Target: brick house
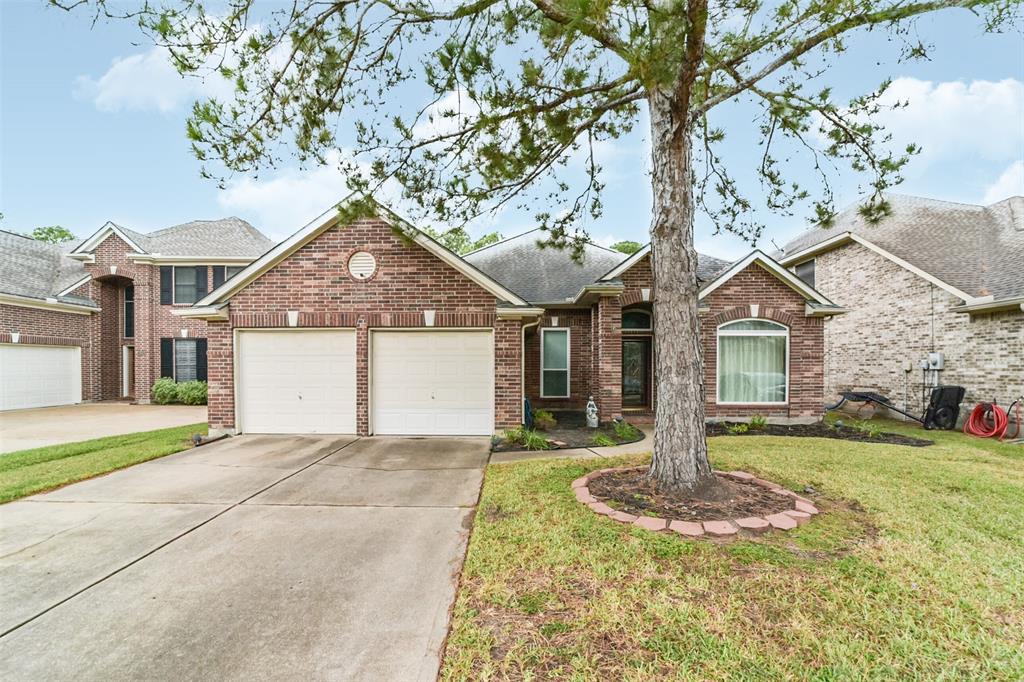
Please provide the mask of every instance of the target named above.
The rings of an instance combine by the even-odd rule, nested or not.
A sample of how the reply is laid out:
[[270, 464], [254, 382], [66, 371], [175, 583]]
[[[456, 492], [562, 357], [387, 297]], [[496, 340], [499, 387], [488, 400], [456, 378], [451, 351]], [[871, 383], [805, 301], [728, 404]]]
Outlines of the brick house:
[[68, 404], [84, 401], [127, 398], [149, 403], [151, 385], [160, 375], [181, 380], [206, 379], [206, 321], [173, 316], [172, 310], [187, 308], [272, 247], [270, 240], [242, 220], [232, 218], [213, 221], [195, 221], [144, 235], [109, 222], [71, 250], [8, 232], [0, 232], [0, 410]]
[[[592, 394], [603, 420], [631, 414], [641, 419], [654, 413], [657, 304], [648, 247], [629, 257], [590, 244], [579, 264], [566, 252], [537, 248], [538, 235], [527, 233], [460, 258], [383, 207], [373, 216], [342, 225], [337, 209], [330, 209], [191, 306], [171, 311], [183, 320], [202, 320], [206, 324], [210, 425], [212, 432], [485, 435], [522, 423], [524, 394], [537, 406], [581, 408]], [[733, 265], [702, 256], [700, 305], [709, 418], [729, 418], [758, 413], [781, 419], [814, 419], [822, 413], [822, 319], [843, 311], [768, 256], [756, 250]]]
[[[935, 382], [966, 387], [965, 405], [994, 400], [1005, 406], [1024, 393], [1024, 197], [1015, 197], [987, 206], [976, 206], [894, 194], [887, 196], [893, 213], [876, 225], [867, 224], [854, 205], [839, 214], [828, 229], [813, 228], [786, 244], [779, 261], [849, 312], [825, 321], [825, 392], [828, 397], [850, 389], [875, 390], [912, 412], [923, 410], [922, 399]], [[920, 365], [930, 357], [941, 369], [924, 371]]]

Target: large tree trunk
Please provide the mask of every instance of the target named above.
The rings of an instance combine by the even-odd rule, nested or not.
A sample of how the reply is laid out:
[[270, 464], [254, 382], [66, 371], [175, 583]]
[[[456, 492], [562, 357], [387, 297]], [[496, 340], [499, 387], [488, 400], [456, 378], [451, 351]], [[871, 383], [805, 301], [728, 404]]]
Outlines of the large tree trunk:
[[707, 456], [702, 358], [698, 314], [697, 256], [693, 244], [693, 179], [690, 132], [685, 122], [685, 111], [680, 111], [667, 93], [652, 91], [648, 99], [651, 123], [653, 168], [653, 216], [651, 228], [655, 301], [656, 412], [653, 456], [649, 475], [663, 486], [680, 491], [692, 491], [714, 480]]

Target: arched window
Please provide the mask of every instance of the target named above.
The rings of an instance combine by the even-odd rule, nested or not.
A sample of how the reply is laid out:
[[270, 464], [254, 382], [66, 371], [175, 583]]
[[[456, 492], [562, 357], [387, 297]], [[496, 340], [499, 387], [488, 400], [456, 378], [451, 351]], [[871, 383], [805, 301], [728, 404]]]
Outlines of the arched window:
[[622, 329], [627, 330], [647, 331], [651, 330], [651, 315], [647, 310], [633, 309], [622, 312]]
[[747, 319], [723, 324], [718, 329], [717, 362], [717, 402], [723, 404], [783, 404], [788, 402], [789, 330], [784, 325], [764, 320]]

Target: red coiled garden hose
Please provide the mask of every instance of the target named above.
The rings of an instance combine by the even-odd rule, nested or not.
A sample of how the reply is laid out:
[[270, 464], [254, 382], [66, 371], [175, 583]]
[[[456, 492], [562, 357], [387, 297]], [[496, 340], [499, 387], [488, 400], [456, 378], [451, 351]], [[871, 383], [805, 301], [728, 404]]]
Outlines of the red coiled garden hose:
[[981, 403], [975, 406], [963, 426], [963, 433], [984, 438], [999, 438], [1000, 442], [1008, 436], [1015, 437], [1021, 434], [1021, 401], [1017, 400], [1009, 406], [1011, 413], [1016, 406], [1016, 426], [1013, 434], [1008, 434], [1009, 424], [1009, 418], [1008, 411], [993, 403]]

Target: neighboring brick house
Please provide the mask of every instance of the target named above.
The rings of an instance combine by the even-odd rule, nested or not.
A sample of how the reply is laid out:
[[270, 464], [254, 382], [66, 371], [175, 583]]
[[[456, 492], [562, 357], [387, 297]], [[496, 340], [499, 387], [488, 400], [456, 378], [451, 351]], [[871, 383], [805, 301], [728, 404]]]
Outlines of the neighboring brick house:
[[[825, 323], [825, 392], [831, 397], [845, 390], [860, 389], [878, 391], [913, 413], [923, 410], [922, 400], [934, 383], [965, 386], [965, 405], [995, 400], [1005, 406], [1024, 393], [1024, 197], [1015, 197], [984, 207], [899, 195], [887, 196], [893, 213], [876, 225], [867, 224], [854, 205], [838, 215], [829, 229], [813, 228], [786, 245], [780, 261], [849, 312]], [[920, 367], [933, 353], [941, 353], [942, 370], [925, 371]]]
[[109, 222], [72, 250], [7, 232], [0, 234], [0, 410], [38, 407], [107, 399], [134, 398], [139, 402], [149, 402], [152, 383], [161, 376], [183, 379], [206, 379], [205, 322], [172, 316], [173, 308], [186, 308], [269, 249], [273, 243], [243, 220], [232, 218], [215, 221], [196, 221], [144, 235]]
[[[381, 206], [376, 216], [342, 224], [337, 210], [331, 209], [190, 307], [172, 311], [183, 319], [204, 320], [207, 324], [210, 428], [214, 432], [285, 433], [300, 432], [427, 435], [487, 435], [522, 423], [524, 394], [539, 406], [581, 408], [592, 394], [603, 420], [631, 412], [642, 419], [654, 410], [653, 355], [658, 313], [648, 247], [630, 257], [589, 245], [580, 264], [566, 252], [538, 248], [538, 235], [529, 233], [460, 258]], [[762, 252], [755, 251], [733, 265], [702, 256], [699, 270], [709, 417], [729, 418], [757, 413], [784, 419], [814, 419], [822, 413], [822, 317], [843, 312]]]

